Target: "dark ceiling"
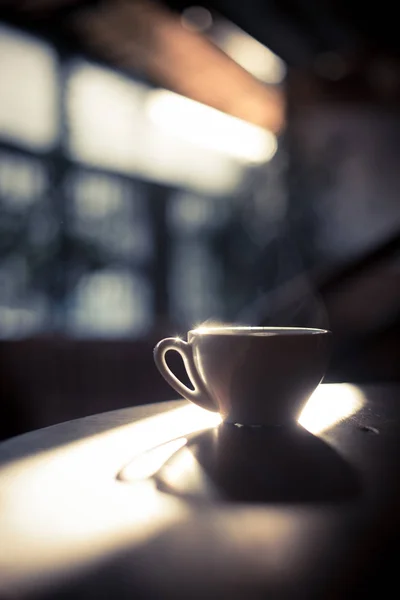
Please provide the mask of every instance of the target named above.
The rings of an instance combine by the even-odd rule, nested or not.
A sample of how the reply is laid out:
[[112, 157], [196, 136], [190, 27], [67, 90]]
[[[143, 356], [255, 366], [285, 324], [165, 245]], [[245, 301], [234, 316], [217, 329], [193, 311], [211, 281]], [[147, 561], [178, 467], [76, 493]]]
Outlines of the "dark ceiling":
[[[386, 0], [371, 3], [348, 0], [208, 0], [201, 4], [225, 16], [281, 56], [290, 65], [305, 65], [318, 54], [328, 52], [352, 53], [359, 52], [400, 55], [400, 43], [399, 26], [396, 9], [396, 4]], [[193, 4], [190, 0], [167, 0], [167, 4], [175, 9], [180, 10]]]
[[[379, 54], [390, 54], [396, 57], [400, 55], [400, 35], [395, 3], [385, 0], [370, 3], [351, 0], [207, 0], [200, 2], [188, 0], [164, 0], [164, 4], [179, 11], [194, 4], [199, 4], [227, 18], [269, 47], [279, 55], [290, 65], [305, 66], [319, 54], [327, 52]], [[0, 0], [0, 11], [10, 16], [31, 17], [35, 12], [39, 15], [45, 14], [55, 22], [63, 19], [71, 10], [86, 5], [102, 5], [108, 2], [88, 0]]]

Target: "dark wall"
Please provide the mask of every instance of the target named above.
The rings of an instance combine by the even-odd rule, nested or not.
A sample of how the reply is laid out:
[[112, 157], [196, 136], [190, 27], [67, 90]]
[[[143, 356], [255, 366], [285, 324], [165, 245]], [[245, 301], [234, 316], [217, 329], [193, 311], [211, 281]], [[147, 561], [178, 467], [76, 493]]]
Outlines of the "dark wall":
[[[153, 343], [149, 341], [142, 342], [122, 341], [111, 342], [95, 341], [53, 340], [0, 341], [0, 393], [2, 409], [0, 424], [0, 439], [68, 420], [115, 409], [173, 399], [178, 395], [165, 383], [154, 365], [152, 355]], [[182, 366], [178, 355], [170, 357], [171, 364], [180, 377], [184, 377]]]

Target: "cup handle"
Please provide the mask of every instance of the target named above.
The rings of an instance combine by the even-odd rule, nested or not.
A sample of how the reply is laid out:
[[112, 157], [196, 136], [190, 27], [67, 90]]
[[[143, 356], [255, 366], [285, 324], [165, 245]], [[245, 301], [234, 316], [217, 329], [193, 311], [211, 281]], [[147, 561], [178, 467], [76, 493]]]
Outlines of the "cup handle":
[[[211, 399], [200, 377], [194, 363], [191, 344], [184, 341], [178, 338], [167, 338], [160, 341], [155, 347], [153, 353], [155, 363], [160, 373], [173, 389], [183, 396], [201, 407], [216, 412], [219, 411]], [[195, 389], [191, 389], [178, 379], [168, 366], [165, 359], [166, 353], [171, 350], [178, 352], [182, 357], [188, 376]]]

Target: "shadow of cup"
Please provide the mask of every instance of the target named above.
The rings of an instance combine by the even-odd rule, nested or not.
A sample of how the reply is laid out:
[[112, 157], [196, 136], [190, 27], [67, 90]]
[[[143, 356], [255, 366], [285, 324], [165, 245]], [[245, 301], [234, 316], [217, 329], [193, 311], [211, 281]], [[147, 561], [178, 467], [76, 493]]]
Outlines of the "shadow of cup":
[[195, 500], [217, 500], [231, 502], [279, 503], [332, 503], [348, 501], [360, 494], [360, 483], [354, 470], [339, 454], [323, 441], [300, 426], [261, 428], [239, 427], [223, 423], [218, 427], [203, 432], [192, 437], [186, 446], [174, 454], [157, 473], [155, 477], [158, 488], [163, 491]]

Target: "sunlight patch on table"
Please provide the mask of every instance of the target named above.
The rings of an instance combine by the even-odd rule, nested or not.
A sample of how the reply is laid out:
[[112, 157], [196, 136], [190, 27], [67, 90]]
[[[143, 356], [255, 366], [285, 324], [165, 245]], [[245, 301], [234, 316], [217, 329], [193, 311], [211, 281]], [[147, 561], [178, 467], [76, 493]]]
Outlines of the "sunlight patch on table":
[[313, 434], [317, 434], [330, 428], [339, 422], [358, 412], [365, 403], [365, 399], [364, 395], [358, 387], [350, 384], [332, 384], [319, 386], [309, 399], [297, 422]]

